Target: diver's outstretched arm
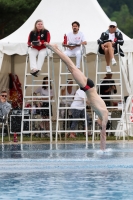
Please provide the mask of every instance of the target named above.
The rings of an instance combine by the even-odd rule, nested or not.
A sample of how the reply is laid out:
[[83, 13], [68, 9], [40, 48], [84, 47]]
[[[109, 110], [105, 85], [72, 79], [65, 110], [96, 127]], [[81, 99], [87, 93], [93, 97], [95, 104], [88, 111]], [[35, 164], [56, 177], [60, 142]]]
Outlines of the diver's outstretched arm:
[[101, 150], [105, 150], [106, 146], [106, 127], [107, 121], [106, 123], [103, 119], [102, 122], [101, 126], [102, 130], [101, 128], [100, 141], [100, 148]]

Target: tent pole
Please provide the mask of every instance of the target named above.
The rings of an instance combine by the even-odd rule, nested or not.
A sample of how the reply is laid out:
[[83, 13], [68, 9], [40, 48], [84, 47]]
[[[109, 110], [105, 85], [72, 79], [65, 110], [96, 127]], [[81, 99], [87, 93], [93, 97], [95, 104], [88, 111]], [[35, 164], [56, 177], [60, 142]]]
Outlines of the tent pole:
[[11, 55], [11, 73], [14, 74], [14, 56], [16, 55]]

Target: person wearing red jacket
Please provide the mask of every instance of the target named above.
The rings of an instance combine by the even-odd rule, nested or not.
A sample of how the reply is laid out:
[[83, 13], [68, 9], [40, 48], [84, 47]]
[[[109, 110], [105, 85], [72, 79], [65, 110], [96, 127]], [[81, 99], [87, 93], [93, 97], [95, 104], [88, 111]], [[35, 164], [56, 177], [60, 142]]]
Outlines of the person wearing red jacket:
[[[46, 47], [44, 43], [47, 42], [49, 43], [50, 41], [50, 34], [48, 30], [44, 28], [43, 21], [40, 19], [38, 19], [35, 23], [34, 28], [30, 33], [28, 39], [28, 46], [32, 47], [31, 48], [29, 52], [29, 56], [30, 64], [31, 73], [32, 75], [37, 77], [38, 72], [40, 71], [44, 62], [45, 58], [47, 55]], [[38, 58], [36, 61], [36, 57], [38, 56]]]

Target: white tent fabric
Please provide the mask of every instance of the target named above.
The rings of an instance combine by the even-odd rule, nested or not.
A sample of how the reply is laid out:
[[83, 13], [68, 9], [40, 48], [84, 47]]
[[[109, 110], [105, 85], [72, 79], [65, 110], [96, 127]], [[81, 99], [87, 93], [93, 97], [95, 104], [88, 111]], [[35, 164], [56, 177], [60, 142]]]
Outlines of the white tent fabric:
[[[34, 24], [37, 19], [42, 19], [44, 22], [44, 26], [50, 31], [51, 37], [51, 43], [57, 43], [60, 47], [63, 40], [64, 34], [71, 31], [71, 23], [74, 21], [79, 21], [81, 26], [80, 25], [80, 29], [84, 34], [88, 43], [86, 47], [86, 53], [97, 53], [97, 40], [100, 36], [101, 33], [107, 30], [110, 20], [103, 11], [99, 4], [98, 4], [97, 0], [59, 0], [42, 0], [36, 9], [26, 22], [17, 30], [13, 33], [4, 39], [0, 40], [0, 69], [4, 61], [4, 57], [3, 59], [4, 54], [11, 55], [15, 54], [22, 55], [26, 55], [27, 51], [27, 41], [29, 33], [33, 28]], [[123, 33], [124, 39], [124, 45], [122, 48], [126, 56], [122, 60], [122, 66], [121, 64], [124, 79], [126, 84], [126, 88], [129, 95], [133, 95], [133, 90], [131, 89], [133, 86], [133, 40], [124, 34]], [[118, 26], [119, 28], [119, 23]]]
[[[42, 0], [36, 9], [26, 22], [17, 30], [13, 33], [4, 39], [0, 40], [0, 69], [3, 59], [3, 54], [11, 55], [15, 54], [24, 55], [27, 53], [27, 39], [30, 31], [33, 29], [35, 21], [39, 18], [43, 20], [46, 28], [50, 31], [51, 35], [51, 42], [61, 45], [63, 38], [64, 34], [71, 30], [71, 24], [74, 20], [79, 21], [81, 25], [80, 29], [85, 35], [86, 39], [88, 43], [86, 49], [86, 53], [97, 53], [97, 40], [100, 36], [101, 33], [107, 29], [109, 24], [110, 20], [103, 11], [99, 4], [98, 4], [97, 0], [66, 0], [68, 1], [62, 0]], [[133, 58], [132, 54], [133, 50], [133, 41], [127, 35], [123, 34], [125, 42], [122, 48], [126, 55], [128, 62], [123, 58], [123, 75], [127, 84], [128, 79], [129, 81], [127, 85], [127, 90], [130, 95], [131, 91], [131, 84], [133, 80], [133, 68], [132, 66], [133, 62]], [[126, 67], [128, 63], [128, 68]]]
[[[0, 41], [0, 51], [6, 54], [10, 55], [14, 54], [25, 55], [26, 53], [27, 46], [26, 44], [29, 33], [33, 28], [35, 22], [38, 18], [43, 20], [46, 28], [50, 31], [51, 35], [51, 42], [53, 43], [62, 44], [64, 34], [71, 31], [71, 23], [76, 20], [80, 22], [81, 26], [80, 29], [85, 35], [86, 39], [88, 43], [87, 48], [87, 53], [91, 52], [96, 53], [97, 51], [97, 40], [102, 32], [107, 30], [110, 20], [103, 11], [96, 0], [66, 0], [68, 1], [62, 0], [42, 0], [36, 9], [26, 22], [17, 30], [13, 33]], [[123, 48], [125, 52], [129, 52], [129, 49], [132, 49], [130, 41], [131, 41], [129, 37], [124, 34], [125, 44]]]

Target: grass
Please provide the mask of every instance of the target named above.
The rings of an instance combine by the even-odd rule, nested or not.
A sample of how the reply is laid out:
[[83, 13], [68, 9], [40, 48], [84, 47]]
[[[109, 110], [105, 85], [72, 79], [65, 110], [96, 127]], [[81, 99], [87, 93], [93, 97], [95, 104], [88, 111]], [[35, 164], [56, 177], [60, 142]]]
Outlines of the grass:
[[[79, 135], [75, 138], [66, 138], [66, 141], [74, 141], [72, 142], [80, 141], [84, 141], [86, 140], [85, 136], [82, 135], [84, 134], [77, 134]], [[42, 137], [42, 138], [40, 137], [32, 136], [32, 141], [41, 142], [49, 142], [50, 140], [50, 138]], [[30, 135], [24, 135], [23, 137], [23, 141], [26, 142], [26, 141], [29, 142], [31, 141], [31, 139]], [[107, 141], [116, 141], [116, 137], [114, 136], [107, 136]], [[4, 142], [9, 142], [8, 136], [4, 136]], [[13, 139], [13, 135], [10, 136], [10, 141], [13, 142], [14, 138]], [[62, 136], [61, 141], [65, 141], [65, 138], [62, 133]], [[90, 135], [88, 138], [88, 141], [91, 141], [92, 139], [92, 138]], [[121, 138], [117, 138], [118, 142], [120, 140], [123, 140], [122, 136]], [[17, 136], [18, 141], [20, 141], [20, 135]], [[99, 141], [100, 139], [99, 137], [95, 139], [95, 141]], [[53, 135], [53, 141], [55, 141], [55, 135]], [[133, 140], [133, 137], [129, 137], [129, 140]], [[2, 140], [1, 136], [0, 138], [0, 142]], [[125, 139], [128, 140], [127, 136]], [[59, 142], [59, 137], [58, 140]]]

